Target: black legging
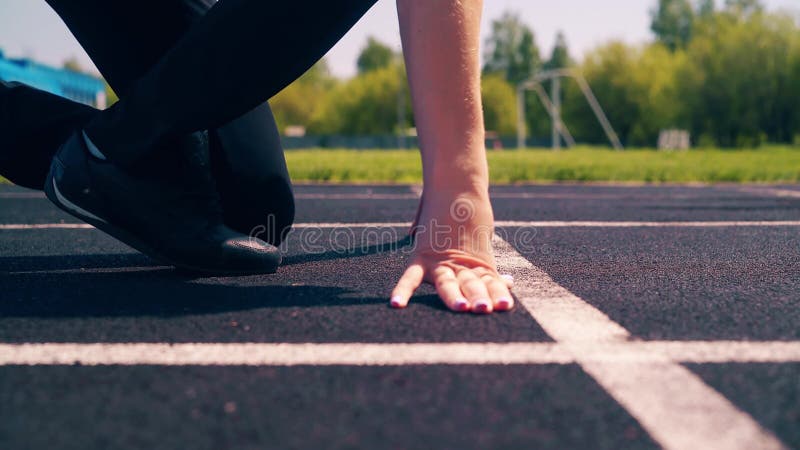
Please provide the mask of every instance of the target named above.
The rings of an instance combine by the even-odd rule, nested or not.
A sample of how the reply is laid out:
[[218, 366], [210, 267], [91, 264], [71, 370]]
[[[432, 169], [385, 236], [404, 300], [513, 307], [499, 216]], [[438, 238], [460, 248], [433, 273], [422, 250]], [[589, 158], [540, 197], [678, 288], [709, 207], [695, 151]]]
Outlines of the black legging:
[[262, 0], [187, 0], [141, 0], [132, 3], [107, 0], [49, 0], [122, 100], [104, 113], [24, 86], [0, 84], [0, 134], [5, 142], [0, 149], [0, 173], [20, 185], [41, 188], [51, 156], [72, 130], [85, 127], [95, 143], [113, 160], [123, 165], [139, 159], [151, 150], [170, 151], [170, 136], [205, 129], [211, 130], [215, 175], [222, 198], [227, 224], [246, 233], [265, 222], [271, 214], [279, 231], [293, 220], [294, 206], [289, 178], [275, 122], [265, 101], [298, 77], [338, 41], [377, 0], [299, 0], [275, 2]]

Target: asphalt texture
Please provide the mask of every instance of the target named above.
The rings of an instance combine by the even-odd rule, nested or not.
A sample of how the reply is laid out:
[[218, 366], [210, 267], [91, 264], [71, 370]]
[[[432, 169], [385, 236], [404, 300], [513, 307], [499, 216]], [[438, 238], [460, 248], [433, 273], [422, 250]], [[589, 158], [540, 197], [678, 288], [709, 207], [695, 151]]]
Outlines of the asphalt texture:
[[[179, 448], [659, 448], [643, 427], [578, 365], [532, 365], [419, 365], [387, 367], [326, 366], [264, 367], [64, 366], [0, 366], [0, 449]], [[93, 229], [0, 229], [0, 343], [236, 343], [354, 343], [553, 342], [524, 308], [487, 317], [453, 314], [444, 309], [429, 286], [422, 289], [406, 311], [388, 309], [386, 296], [403, 269], [407, 247], [402, 245], [402, 227], [375, 234], [356, 227], [347, 233], [325, 228], [313, 236], [294, 232], [284, 247], [286, 263], [272, 276], [194, 278], [162, 266]], [[800, 341], [800, 226], [773, 227], [501, 228], [519, 253], [558, 282], [629, 330], [636, 339], [682, 341]], [[800, 189], [796, 186], [643, 186], [555, 185], [497, 187], [492, 190], [496, 219], [504, 221], [800, 221]], [[723, 363], [685, 366], [791, 448], [800, 448], [800, 363], [763, 364]], [[298, 223], [408, 222], [416, 211], [418, 189], [407, 186], [298, 186]], [[3, 185], [0, 189], [0, 224], [76, 223], [36, 192]], [[797, 191], [799, 196], [775, 195], [775, 189]]]

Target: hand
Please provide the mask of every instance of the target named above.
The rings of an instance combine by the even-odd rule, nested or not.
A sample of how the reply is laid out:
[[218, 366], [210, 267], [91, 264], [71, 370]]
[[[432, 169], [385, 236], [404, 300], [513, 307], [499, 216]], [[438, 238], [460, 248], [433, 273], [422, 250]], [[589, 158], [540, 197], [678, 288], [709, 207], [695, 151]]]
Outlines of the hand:
[[486, 314], [495, 311], [507, 311], [513, 307], [514, 301], [509, 290], [512, 284], [510, 277], [499, 275], [496, 268], [491, 242], [494, 233], [492, 209], [487, 194], [469, 192], [445, 193], [437, 192], [421, 202], [413, 230], [415, 237], [415, 247], [407, 268], [391, 294], [391, 307], [404, 308], [415, 291], [423, 281], [434, 285], [439, 296], [448, 308], [457, 312], [472, 312]]

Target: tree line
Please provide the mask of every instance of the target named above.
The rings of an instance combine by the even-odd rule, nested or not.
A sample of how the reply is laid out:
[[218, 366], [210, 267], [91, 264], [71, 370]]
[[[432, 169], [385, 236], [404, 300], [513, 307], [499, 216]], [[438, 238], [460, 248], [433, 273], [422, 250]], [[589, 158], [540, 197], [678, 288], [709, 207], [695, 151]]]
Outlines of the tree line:
[[[614, 41], [605, 43], [586, 53], [580, 62], [571, 57], [565, 36], [559, 32], [552, 52], [546, 58], [541, 55], [533, 30], [511, 11], [494, 21], [484, 46], [483, 93], [487, 130], [510, 136], [516, 132], [516, 85], [547, 69], [574, 68], [584, 75], [624, 144], [632, 146], [654, 146], [662, 128], [689, 129], [695, 146], [752, 147], [766, 142], [787, 143], [800, 141], [800, 23], [788, 13], [767, 11], [758, 0], [727, 0], [718, 8], [713, 0], [658, 0], [651, 11], [653, 42], [635, 45]], [[270, 101], [280, 126], [303, 125], [309, 134], [367, 135], [394, 134], [414, 124], [402, 57], [371, 37], [358, 59], [358, 75], [343, 81], [332, 76], [323, 60]], [[578, 142], [606, 143], [605, 135], [575, 82], [564, 81], [562, 118]], [[550, 117], [533, 92], [525, 97], [528, 134], [537, 137], [549, 136]]]

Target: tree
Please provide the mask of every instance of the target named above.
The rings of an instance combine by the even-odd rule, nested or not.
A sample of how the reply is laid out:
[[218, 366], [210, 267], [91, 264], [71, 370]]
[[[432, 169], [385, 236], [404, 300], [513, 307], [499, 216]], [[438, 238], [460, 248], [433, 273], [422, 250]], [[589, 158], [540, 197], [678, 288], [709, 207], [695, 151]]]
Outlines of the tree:
[[357, 60], [358, 73], [362, 74], [387, 67], [395, 60], [396, 56], [393, 50], [370, 35], [368, 39], [367, 44], [362, 50]]
[[515, 90], [503, 77], [497, 74], [484, 76], [482, 80], [482, 93], [484, 116], [486, 130], [496, 132], [501, 135], [513, 135], [516, 130], [516, 126], [517, 114]]
[[680, 97], [685, 105], [686, 114], [694, 136], [704, 136], [704, 141], [724, 146], [756, 146], [764, 141], [789, 142], [796, 131], [797, 106], [800, 102], [800, 87], [797, 83], [793, 59], [800, 37], [800, 30], [792, 17], [778, 14], [755, 14], [740, 16], [727, 10], [700, 24], [696, 30], [696, 34], [687, 51], [687, 65], [679, 74]]
[[62, 68], [68, 71], [79, 73], [84, 73], [84, 70], [81, 65], [79, 61], [74, 56], [64, 61]]
[[[580, 68], [595, 94], [620, 138], [626, 145], [641, 146], [655, 146], [660, 129], [682, 126], [679, 115], [681, 111], [676, 92], [676, 71], [684, 65], [685, 55], [680, 51], [674, 52], [659, 44], [638, 47], [619, 42], [613, 42], [589, 52]], [[564, 103], [564, 120], [578, 141], [607, 144], [607, 138], [581, 91], [571, 83], [566, 85]]]
[[296, 125], [308, 127], [317, 112], [325, 100], [325, 96], [337, 85], [336, 79], [331, 74], [324, 58], [316, 64], [298, 79], [276, 95], [269, 102], [280, 130], [284, 131], [287, 126]]
[[533, 76], [540, 65], [540, 53], [535, 41], [535, 37], [533, 31], [523, 23], [519, 15], [511, 12], [505, 12], [499, 19], [492, 22], [491, 33], [486, 42], [485, 64], [483, 71], [487, 74], [501, 74], [506, 80], [515, 85]]
[[559, 31], [556, 36], [555, 43], [549, 60], [543, 66], [546, 70], [565, 68], [571, 66], [572, 64], [565, 35], [562, 31]]
[[761, 0], [725, 0], [725, 6], [726, 10], [740, 17], [748, 16], [759, 12], [763, 12], [764, 8]]
[[703, 19], [711, 17], [716, 11], [715, 0], [699, 0], [697, 8], [697, 17]]
[[308, 131], [313, 134], [372, 135], [395, 134], [398, 130], [398, 98], [402, 89], [405, 96], [406, 116], [406, 123], [411, 123], [411, 107], [404, 67], [399, 63], [365, 73], [338, 85], [327, 94], [315, 113]]
[[657, 40], [673, 51], [679, 48], [684, 48], [690, 40], [695, 19], [694, 11], [689, 0], [659, 0], [657, 7], [651, 11], [651, 29], [656, 36]]
[[105, 87], [106, 103], [106, 107], [109, 107], [119, 101], [118, 95], [115, 92], [110, 86], [107, 81], [103, 80]]

